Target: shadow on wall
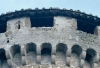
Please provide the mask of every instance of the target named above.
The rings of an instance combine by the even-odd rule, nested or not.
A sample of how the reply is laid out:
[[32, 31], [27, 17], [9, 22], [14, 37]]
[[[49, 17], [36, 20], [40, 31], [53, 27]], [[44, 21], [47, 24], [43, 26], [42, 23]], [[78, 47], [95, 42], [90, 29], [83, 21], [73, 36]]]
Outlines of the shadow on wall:
[[0, 49], [0, 68], [10, 68], [8, 65], [6, 56], [5, 55], [5, 50], [4, 49]]
[[27, 58], [26, 64], [31, 64], [35, 65], [36, 63], [36, 44], [32, 43], [27, 43], [29, 44], [26, 44], [25, 48], [26, 52], [26, 56]]
[[56, 49], [56, 64], [66, 65], [66, 55], [67, 49], [67, 45], [62, 43], [58, 43], [60, 44], [57, 44]]
[[82, 48], [78, 45], [73, 45], [72, 48], [72, 53], [73, 53], [77, 54], [78, 58], [82, 52]]
[[96, 55], [96, 53], [94, 49], [88, 48], [86, 51], [86, 58], [85, 59], [89, 64], [91, 68], [93, 67], [94, 59], [94, 58]]
[[16, 66], [22, 66], [22, 62], [21, 51], [20, 52], [21, 48], [20, 45], [13, 45], [10, 50], [11, 53], [13, 58], [13, 63], [14, 61], [13, 65]]
[[41, 63], [44, 64], [49, 64], [47, 63], [51, 64], [51, 57], [52, 45], [49, 43], [43, 43], [41, 46]]

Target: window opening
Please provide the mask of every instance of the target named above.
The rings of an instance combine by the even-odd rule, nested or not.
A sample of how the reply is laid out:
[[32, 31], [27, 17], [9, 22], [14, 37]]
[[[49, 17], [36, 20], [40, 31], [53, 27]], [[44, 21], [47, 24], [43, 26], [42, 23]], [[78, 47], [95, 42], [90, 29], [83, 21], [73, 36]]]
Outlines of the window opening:
[[94, 34], [94, 31], [97, 25], [92, 23], [80, 20], [77, 20], [77, 30], [79, 30], [87, 33]]
[[7, 43], [9, 43], [9, 39], [7, 39]]
[[20, 21], [18, 21], [18, 29], [20, 29]]
[[53, 21], [54, 21], [53, 17], [42, 17], [44, 18], [40, 17], [38, 18], [31, 18], [31, 27], [53, 27], [54, 23]]

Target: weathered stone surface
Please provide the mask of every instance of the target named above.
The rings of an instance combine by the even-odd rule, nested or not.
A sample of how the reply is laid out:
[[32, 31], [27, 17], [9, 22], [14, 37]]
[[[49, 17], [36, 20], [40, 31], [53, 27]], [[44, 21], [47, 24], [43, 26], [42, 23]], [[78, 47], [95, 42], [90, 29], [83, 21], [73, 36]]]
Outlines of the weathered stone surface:
[[27, 66], [21, 66], [23, 67], [19, 67], [22, 68], [27, 68]]
[[49, 65], [42, 65], [41, 68], [49, 68]]
[[33, 68], [33, 66], [27, 66], [27, 68]]
[[33, 68], [40, 68], [40, 65], [34, 65]]
[[60, 68], [70, 68], [72, 67], [64, 66], [60, 66]]
[[[81, 57], [73, 55], [71, 55], [72, 51], [72, 46], [77, 44], [78, 45], [82, 47], [82, 50], [86, 52], [87, 49], [90, 48], [94, 49], [96, 52], [96, 53], [100, 54], [100, 42], [99, 31], [99, 27], [97, 30], [98, 35], [92, 34], [88, 34], [88, 33], [77, 30], [77, 20], [73, 18], [64, 17], [60, 16], [55, 16], [54, 19], [54, 23], [53, 21], [54, 26], [52, 27], [31, 27], [31, 21], [29, 17], [26, 17], [18, 18], [7, 21], [7, 31], [5, 33], [1, 33], [0, 36], [0, 46], [1, 50], [3, 47], [5, 50], [5, 51], [9, 51], [12, 53], [8, 54], [10, 53], [5, 54], [7, 55], [7, 60], [11, 60], [9, 59], [13, 60], [11, 61], [14, 67], [18, 66], [16, 65], [21, 66], [22, 64], [26, 65], [30, 65], [28, 66], [22, 66], [21, 68], [49, 68], [49, 66], [45, 64], [48, 64], [53, 66], [51, 67], [54, 68], [58, 68], [56, 67], [65, 68], [69, 68], [65, 66], [69, 65], [71, 67], [76, 67], [78, 68], [79, 66], [80, 59], [84, 60], [82, 61], [87, 61], [85, 60], [86, 56], [86, 53], [82, 54], [84, 53], [80, 54], [82, 55]], [[32, 47], [33, 45], [30, 47], [26, 48], [26, 44], [29, 43], [34, 43], [36, 46], [36, 48]], [[59, 46], [57, 49], [57, 45], [60, 43], [66, 44], [65, 45], [65, 46], [61, 51], [61, 49]], [[89, 62], [85, 62], [85, 64], [82, 63], [83, 68], [88, 67], [90, 66]], [[48, 43], [52, 46], [49, 47], [46, 45], [42, 48], [43, 43]], [[97, 63], [100, 62], [100, 61], [99, 57], [97, 57], [95, 62]], [[15, 45], [16, 44], [20, 45], [12, 49], [11, 47]], [[26, 57], [24, 62], [23, 56], [24, 57]], [[49, 52], [47, 51], [50, 50], [50, 54], [48, 54]], [[53, 65], [52, 64], [52, 62], [54, 64], [56, 65]], [[19, 27], [20, 24], [20, 29]], [[15, 49], [18, 48], [20, 49]], [[65, 50], [66, 47], [66, 52]], [[2, 61], [1, 64], [3, 63]], [[61, 44], [60, 46], [62, 46]], [[23, 51], [22, 49], [23, 47]], [[46, 48], [47, 50], [45, 50]], [[27, 51], [28, 50], [30, 51]], [[38, 64], [40, 65], [37, 65]], [[45, 65], [42, 65], [43, 64]], [[32, 66], [33, 64], [33, 67]]]
[[57, 68], [57, 65], [52, 65], [52, 68]]

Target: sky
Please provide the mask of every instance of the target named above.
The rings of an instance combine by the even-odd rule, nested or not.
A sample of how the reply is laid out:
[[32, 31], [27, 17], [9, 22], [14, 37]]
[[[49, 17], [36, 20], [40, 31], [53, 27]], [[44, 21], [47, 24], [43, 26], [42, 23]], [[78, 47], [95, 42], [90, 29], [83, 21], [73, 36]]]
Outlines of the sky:
[[68, 9], [79, 10], [82, 12], [84, 12], [88, 14], [90, 14], [90, 13], [94, 15], [94, 16], [98, 15], [96, 16], [100, 17], [100, 0], [0, 0], [0, 14], [3, 13], [9, 12], [10, 11], [14, 12], [15, 10], [19, 10], [23, 8], [24, 9], [32, 8], [33, 9], [37, 7], [41, 9], [42, 8], [44, 7], [48, 9], [48, 8], [53, 7], [55, 7], [53, 8], [57, 7], [61, 9], [64, 8]]

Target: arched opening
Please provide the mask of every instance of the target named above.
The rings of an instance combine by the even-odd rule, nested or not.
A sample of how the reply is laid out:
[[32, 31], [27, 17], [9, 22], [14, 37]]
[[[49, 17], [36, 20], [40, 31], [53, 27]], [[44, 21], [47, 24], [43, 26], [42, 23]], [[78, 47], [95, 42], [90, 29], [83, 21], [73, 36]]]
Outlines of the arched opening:
[[51, 64], [51, 57], [52, 45], [49, 43], [43, 43], [41, 47], [41, 64]]
[[67, 48], [66, 44], [63, 43], [59, 43], [56, 47], [56, 64], [59, 65], [66, 65], [66, 56]]
[[0, 49], [0, 68], [10, 68], [8, 65], [6, 56], [5, 55], [5, 50], [4, 49]]
[[32, 43], [28, 43], [28, 45], [27, 43], [25, 47], [26, 51], [27, 59], [27, 64], [34, 64], [32, 65], [36, 64], [36, 44]]
[[94, 49], [90, 48], [89, 47], [86, 51], [86, 56], [85, 60], [86, 62], [85, 66], [92, 68], [93, 63], [94, 59], [94, 58], [96, 55], [96, 51]]
[[21, 53], [20, 49], [21, 51], [21, 47], [20, 46], [16, 44], [17, 45], [13, 45], [10, 49], [11, 53], [13, 57], [14, 66], [22, 66], [22, 62]]
[[72, 53], [73, 53], [77, 54], [78, 58], [82, 52], [82, 50], [81, 46], [77, 45], [73, 45], [75, 46], [72, 46]]
[[79, 65], [80, 64], [79, 61], [80, 59], [79, 58], [80, 54], [81, 56], [82, 50], [81, 46], [77, 45], [73, 45], [71, 49], [72, 50], [71, 57], [71, 66], [73, 66], [77, 68]]

